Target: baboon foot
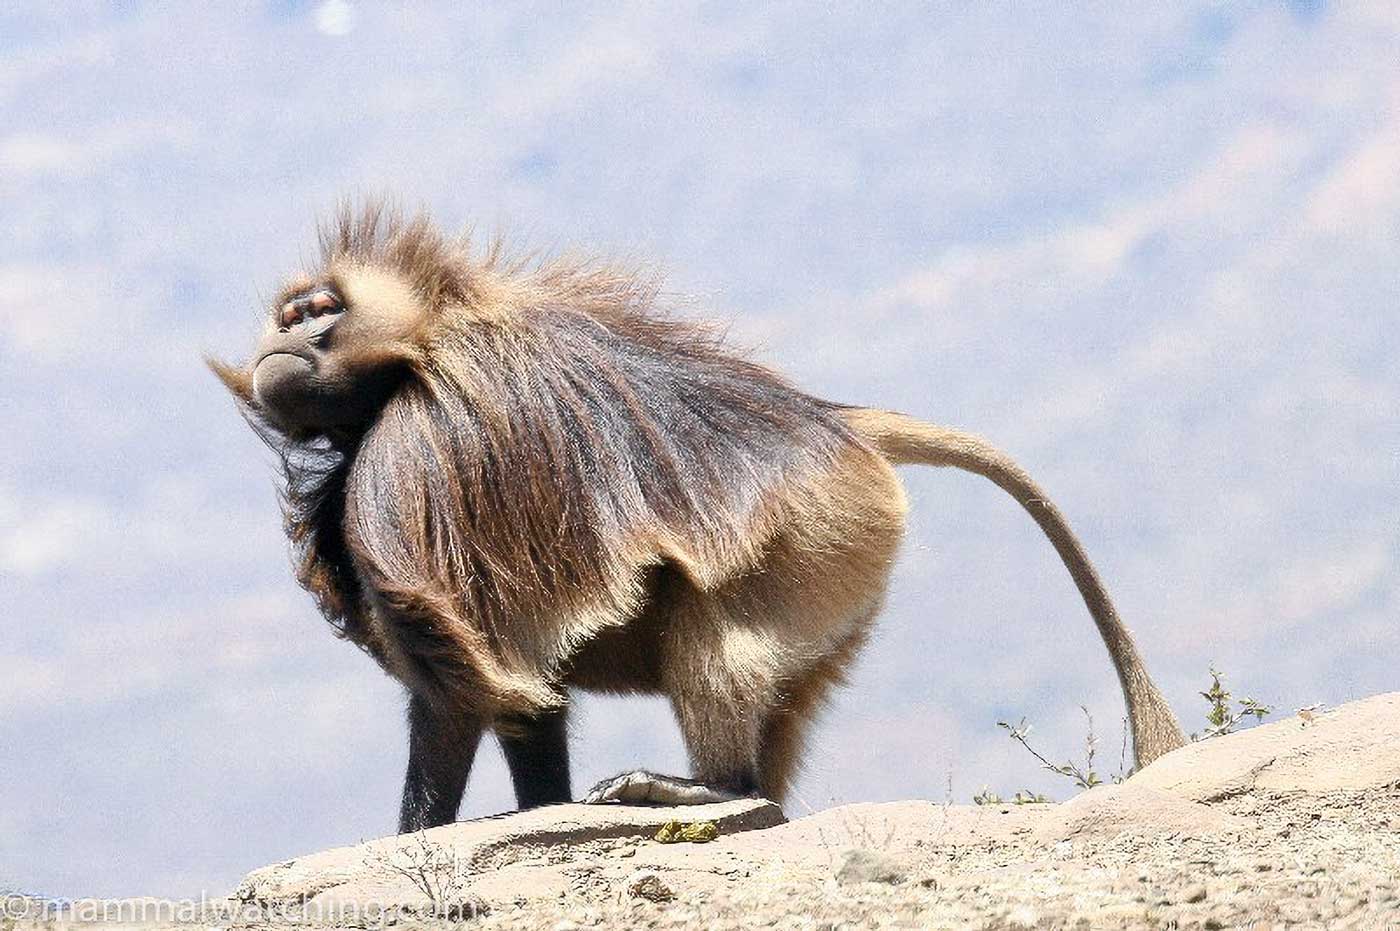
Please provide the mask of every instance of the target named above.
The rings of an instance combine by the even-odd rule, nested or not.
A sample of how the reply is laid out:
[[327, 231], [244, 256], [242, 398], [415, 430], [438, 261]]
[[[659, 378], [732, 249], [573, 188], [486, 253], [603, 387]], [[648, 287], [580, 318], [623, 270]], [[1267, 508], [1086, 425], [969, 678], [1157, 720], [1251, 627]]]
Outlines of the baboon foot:
[[582, 800], [584, 804], [600, 804], [614, 801], [626, 804], [676, 805], [701, 805], [731, 800], [741, 796], [736, 793], [714, 788], [693, 780], [636, 770], [605, 779], [595, 785]]

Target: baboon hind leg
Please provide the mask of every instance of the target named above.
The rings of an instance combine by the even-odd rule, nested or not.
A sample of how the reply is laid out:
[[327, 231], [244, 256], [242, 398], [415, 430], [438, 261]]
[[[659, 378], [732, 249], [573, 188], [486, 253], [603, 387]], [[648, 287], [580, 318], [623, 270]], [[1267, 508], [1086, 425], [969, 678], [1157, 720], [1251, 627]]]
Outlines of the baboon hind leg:
[[878, 604], [866, 610], [829, 651], [795, 671], [778, 677], [778, 652], [763, 649], [762, 637], [740, 637], [732, 627], [720, 650], [699, 651], [694, 638], [687, 646], [687, 657], [703, 672], [672, 693], [672, 701], [688, 749], [695, 778], [690, 780], [643, 771], [628, 772], [599, 784], [589, 798], [672, 804], [696, 804], [756, 795], [782, 802], [797, 767], [811, 722], [833, 687], [844, 682], [844, 671], [867, 639], [869, 626], [878, 610]]
[[876, 608], [830, 652], [801, 673], [786, 680], [781, 688], [778, 701], [764, 723], [758, 757], [759, 791], [765, 797], [782, 803], [799, 767], [806, 742], [816, 715], [828, 699], [833, 688], [845, 683], [845, 671], [867, 639]]
[[864, 637], [864, 632], [881, 600], [902, 531], [906, 500], [888, 462], [863, 450], [850, 450], [840, 463], [793, 501], [790, 524], [766, 543], [762, 570], [740, 575], [714, 590], [682, 589], [672, 592], [666, 635], [661, 639], [661, 688], [669, 695], [685, 740], [695, 779], [681, 780], [643, 772], [625, 774], [601, 785], [589, 798], [674, 796], [678, 802], [694, 797], [705, 801], [766, 793], [780, 796], [792, 776], [808, 720]]
[[833, 688], [845, 682], [845, 670], [866, 640], [874, 609], [830, 651], [798, 673], [786, 676], [779, 687], [766, 696], [751, 689], [713, 688], [688, 692], [673, 700], [696, 778], [691, 780], [639, 770], [619, 775], [597, 785], [586, 801], [617, 800], [636, 803], [701, 804], [754, 795], [782, 802], [797, 770], [814, 718]]
[[626, 772], [599, 782], [583, 800], [588, 803], [615, 801], [634, 804], [693, 805], [713, 803], [758, 794], [758, 722], [766, 716], [764, 707], [756, 707], [729, 689], [713, 688], [713, 682], [696, 682], [671, 698], [687, 749], [695, 778], [691, 779], [640, 770]]
[[758, 750], [761, 728], [775, 694], [772, 684], [776, 681], [774, 651], [760, 638], [729, 619], [720, 600], [693, 590], [675, 603], [670, 628], [673, 638], [663, 645], [662, 677], [686, 745], [694, 778], [689, 779], [636, 769], [602, 781], [584, 798], [587, 803], [618, 801], [626, 803], [703, 804], [758, 794]]
[[774, 691], [767, 683], [767, 670], [757, 671], [753, 679], [743, 683], [733, 666], [710, 660], [708, 675], [696, 679], [688, 688], [673, 696], [673, 703], [687, 749], [696, 782], [729, 797], [757, 795], [759, 787], [759, 749], [762, 722], [768, 718]]

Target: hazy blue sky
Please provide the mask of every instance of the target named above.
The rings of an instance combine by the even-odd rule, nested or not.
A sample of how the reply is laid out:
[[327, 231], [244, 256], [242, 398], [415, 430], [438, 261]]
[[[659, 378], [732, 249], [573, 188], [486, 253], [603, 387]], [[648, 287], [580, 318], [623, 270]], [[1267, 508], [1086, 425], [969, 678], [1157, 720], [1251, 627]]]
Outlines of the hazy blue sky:
[[[292, 580], [275, 504], [273, 463], [201, 364], [202, 351], [246, 352], [265, 297], [312, 252], [314, 217], [346, 192], [383, 189], [429, 206], [444, 224], [507, 228], [524, 244], [583, 247], [663, 262], [673, 287], [815, 393], [975, 428], [1010, 450], [1053, 491], [1084, 539], [1171, 701], [1196, 730], [1211, 662], [1243, 691], [1286, 711], [1400, 687], [1400, 498], [1400, 8], [1391, 3], [1055, 4], [1037, 14], [1007, 5], [592, 5], [282, 4], [5, 4], [0, 28], [0, 884], [65, 895], [222, 892], [263, 863], [392, 830], [404, 757], [400, 691], [356, 650], [334, 639]], [[914, 524], [880, 632], [823, 722], [790, 815], [844, 801], [1035, 789], [1067, 794], [994, 726], [1026, 714], [1044, 751], [1059, 758], [1079, 750], [1087, 704], [1115, 768], [1122, 706], [1106, 655], [1063, 569], [1029, 520], [994, 487], [970, 476], [910, 471]], [[584, 701], [576, 721], [577, 786], [636, 763], [678, 771], [684, 762], [670, 714], [657, 702]], [[485, 746], [463, 813], [510, 807], [503, 765]]]

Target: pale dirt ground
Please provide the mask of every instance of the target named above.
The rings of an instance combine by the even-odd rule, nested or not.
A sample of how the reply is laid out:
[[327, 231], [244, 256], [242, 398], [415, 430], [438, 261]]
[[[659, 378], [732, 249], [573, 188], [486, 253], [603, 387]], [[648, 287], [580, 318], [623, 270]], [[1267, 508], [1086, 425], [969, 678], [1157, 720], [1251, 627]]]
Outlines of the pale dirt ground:
[[[1400, 928], [1400, 693], [1344, 705], [1305, 725], [1297, 717], [1182, 748], [1120, 785], [1100, 787], [1061, 805], [957, 806], [918, 802], [844, 806], [785, 824], [773, 805], [747, 800], [683, 810], [574, 805], [448, 826], [417, 839], [391, 838], [289, 861], [251, 873], [234, 894], [239, 913], [174, 924], [184, 927], [267, 928], [307, 923], [352, 927], [441, 927], [452, 923], [420, 917], [430, 900], [394, 868], [427, 849], [440, 859], [436, 877], [457, 878], [441, 899], [466, 912], [483, 905], [485, 911], [455, 924], [479, 929], [782, 928]], [[722, 835], [710, 844], [659, 844], [650, 835], [671, 816], [716, 819]], [[127, 925], [144, 929], [173, 923], [148, 920]]]

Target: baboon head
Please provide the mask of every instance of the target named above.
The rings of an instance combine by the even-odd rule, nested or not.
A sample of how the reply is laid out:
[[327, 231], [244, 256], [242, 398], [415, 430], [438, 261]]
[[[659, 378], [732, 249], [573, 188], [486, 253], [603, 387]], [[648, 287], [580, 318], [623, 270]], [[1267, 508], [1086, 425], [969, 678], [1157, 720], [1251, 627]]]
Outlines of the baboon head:
[[[286, 439], [297, 441], [324, 436], [334, 441], [354, 438], [364, 432], [422, 354], [424, 335], [445, 303], [461, 303], [466, 297], [459, 264], [450, 260], [455, 244], [446, 242], [421, 221], [403, 222], [372, 207], [356, 217], [345, 211], [322, 234], [322, 266], [290, 282], [275, 298], [252, 356], [242, 366], [211, 359], [209, 365], [247, 410]], [[387, 227], [394, 231], [386, 246], [382, 233]]]

